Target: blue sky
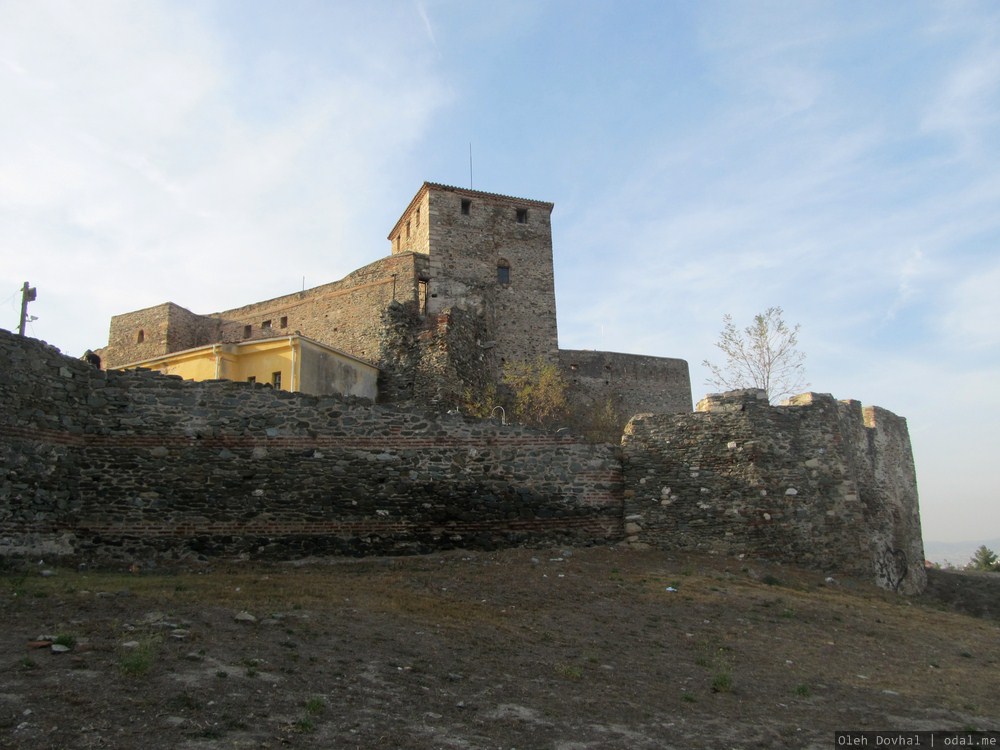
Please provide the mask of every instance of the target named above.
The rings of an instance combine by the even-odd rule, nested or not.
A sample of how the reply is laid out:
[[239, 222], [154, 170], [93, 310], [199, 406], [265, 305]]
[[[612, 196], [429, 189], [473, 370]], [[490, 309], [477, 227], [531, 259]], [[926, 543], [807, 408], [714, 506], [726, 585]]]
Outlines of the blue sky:
[[206, 314], [331, 281], [389, 252], [386, 234], [423, 180], [468, 186], [471, 142], [473, 188], [552, 201], [561, 347], [618, 350], [688, 359], [696, 398], [708, 390], [704, 368], [727, 312], [740, 323], [777, 304], [800, 330], [811, 389], [886, 407], [908, 418], [916, 457], [926, 540], [984, 540], [1000, 536], [996, 425], [1000, 423], [1000, 6], [989, 2], [488, 2], [462, 0], [335, 2], [0, 0], [0, 327], [16, 327], [21, 283], [27, 279], [40, 290], [29, 332], [73, 355], [105, 344], [110, 315], [170, 300]]

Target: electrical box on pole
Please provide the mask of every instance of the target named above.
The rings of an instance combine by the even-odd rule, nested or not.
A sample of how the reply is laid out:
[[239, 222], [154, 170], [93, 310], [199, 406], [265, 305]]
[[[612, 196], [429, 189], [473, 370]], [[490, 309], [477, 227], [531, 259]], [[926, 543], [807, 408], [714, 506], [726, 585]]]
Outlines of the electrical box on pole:
[[37, 289], [34, 287], [30, 287], [29, 282], [25, 281], [22, 290], [22, 294], [20, 320], [18, 329], [18, 333], [21, 337], [25, 335], [25, 327], [27, 319], [27, 309], [28, 303], [36, 300], [37, 296]]

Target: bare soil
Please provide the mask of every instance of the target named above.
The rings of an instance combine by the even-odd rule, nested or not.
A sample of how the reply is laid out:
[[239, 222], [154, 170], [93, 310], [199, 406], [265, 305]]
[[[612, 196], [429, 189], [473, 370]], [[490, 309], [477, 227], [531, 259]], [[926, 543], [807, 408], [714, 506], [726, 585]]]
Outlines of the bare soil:
[[[616, 748], [830, 748], [835, 730], [1000, 730], [1000, 622], [951, 611], [935, 597], [903, 598], [851, 580], [825, 581], [825, 574], [752, 561], [605, 548], [459, 552], [407, 558], [330, 559], [272, 565], [233, 562], [185, 571], [94, 572], [32, 566], [0, 574], [0, 748], [127, 748], [189, 750], [232, 748], [549, 748], [565, 750]], [[56, 654], [46, 640], [70, 649]]]

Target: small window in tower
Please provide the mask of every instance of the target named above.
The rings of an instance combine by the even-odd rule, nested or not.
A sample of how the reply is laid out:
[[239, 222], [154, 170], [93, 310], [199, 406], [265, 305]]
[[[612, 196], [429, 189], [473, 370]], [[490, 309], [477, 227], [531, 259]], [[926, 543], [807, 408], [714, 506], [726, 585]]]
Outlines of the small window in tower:
[[272, 373], [272, 386], [276, 389], [281, 389], [281, 372], [279, 371]]
[[140, 344], [144, 342], [145, 338], [144, 330], [140, 329], [137, 333], [136, 340], [136, 344]]
[[270, 320], [266, 320], [261, 323], [261, 329], [264, 330], [270, 330], [272, 326], [272, 321]]
[[461, 199], [461, 213], [464, 215], [470, 215], [471, 205], [471, 199]]
[[516, 219], [517, 223], [522, 224], [528, 224], [528, 209], [520, 208], [516, 210]]
[[411, 222], [407, 220], [406, 229], [406, 238], [409, 239], [411, 235]]
[[497, 266], [497, 280], [500, 285], [510, 285], [510, 263], [504, 259], [499, 259]]
[[288, 317], [283, 315], [280, 319], [280, 326], [282, 329], [287, 328], [288, 324]]
[[421, 211], [419, 206], [418, 206], [415, 213], [416, 225], [418, 228], [420, 225], [421, 215]]
[[250, 338], [252, 334], [252, 325], [245, 325], [243, 331], [243, 338]]

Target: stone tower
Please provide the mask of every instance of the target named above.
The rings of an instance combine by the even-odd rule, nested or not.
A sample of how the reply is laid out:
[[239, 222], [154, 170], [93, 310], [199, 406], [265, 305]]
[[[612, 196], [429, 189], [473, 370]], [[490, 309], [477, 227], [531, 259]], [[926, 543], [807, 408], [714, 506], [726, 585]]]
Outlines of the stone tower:
[[555, 361], [558, 350], [551, 225], [552, 203], [511, 197], [425, 182], [388, 235], [393, 254], [413, 252], [429, 256], [427, 279], [421, 279], [421, 304], [428, 315], [437, 315], [458, 307], [479, 316], [490, 339], [480, 345], [492, 349], [493, 360], [502, 367], [507, 361], [532, 360], [540, 356]]

